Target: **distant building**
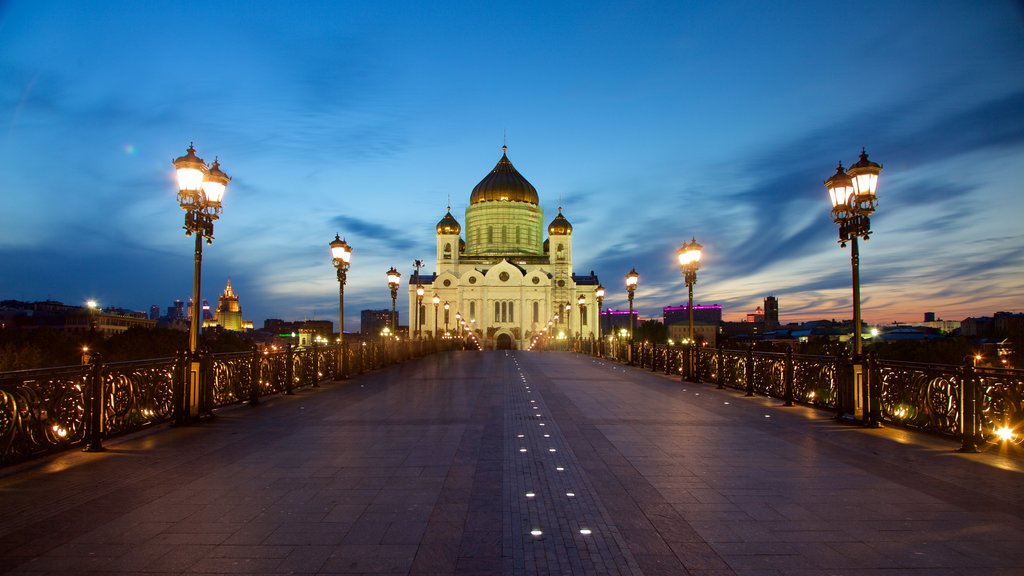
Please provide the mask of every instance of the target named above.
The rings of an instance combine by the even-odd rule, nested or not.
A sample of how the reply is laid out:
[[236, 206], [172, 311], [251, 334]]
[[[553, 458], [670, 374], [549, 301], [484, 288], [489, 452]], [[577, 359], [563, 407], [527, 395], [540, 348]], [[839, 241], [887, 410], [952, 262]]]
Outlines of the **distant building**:
[[123, 332], [132, 327], [153, 328], [157, 322], [148, 318], [145, 312], [134, 311], [113, 307], [103, 309], [80, 306], [69, 306], [57, 301], [32, 302], [4, 301], [4, 307], [7, 311], [6, 317], [10, 317], [17, 326], [28, 328], [46, 327], [75, 334], [85, 335], [93, 332], [99, 335], [108, 336]]
[[[694, 323], [711, 324], [716, 326], [722, 322], [722, 307], [719, 305], [699, 305], [694, 305]], [[670, 326], [679, 323], [688, 324], [689, 318], [689, 309], [688, 305], [681, 305], [679, 306], [671, 306], [663, 308], [663, 321], [666, 326]]]
[[777, 298], [773, 296], [767, 296], [764, 300], [764, 322], [766, 330], [773, 330], [779, 326], [779, 306]]
[[[628, 310], [617, 310], [609, 308], [600, 312], [600, 319], [602, 332], [606, 336], [617, 333], [623, 329], [628, 331], [630, 324], [630, 316]], [[633, 312], [633, 320], [634, 330], [639, 324], [639, 311], [634, 309]]]
[[[434, 315], [428, 313], [426, 303], [435, 294], [449, 305], [452, 314], [459, 313], [475, 332], [484, 347], [492, 349], [524, 349], [558, 317], [557, 333], [588, 338], [596, 336], [598, 312], [594, 303], [594, 291], [599, 284], [596, 274], [580, 275], [573, 273], [573, 227], [560, 208], [546, 228], [537, 190], [511, 163], [503, 146], [503, 154], [497, 163], [472, 190], [465, 213], [465, 231], [449, 209], [436, 226], [436, 275], [422, 275], [408, 283], [408, 320], [413, 324], [420, 318], [419, 334], [436, 333], [441, 326], [433, 326]], [[426, 291], [422, 312], [417, 315], [417, 281]], [[578, 304], [580, 296], [586, 301], [582, 309]], [[567, 303], [570, 307], [567, 320], [565, 309]]]
[[253, 326], [252, 321], [243, 320], [238, 295], [234, 293], [229, 278], [225, 290], [219, 298], [217, 307], [212, 319], [203, 322], [203, 327], [219, 327], [225, 330], [238, 332], [252, 330]]
[[930, 322], [934, 322], [936, 318], [936, 316], [934, 312], [925, 312], [923, 321], [927, 323]]
[[763, 325], [765, 320], [765, 315], [764, 311], [761, 307], [757, 307], [755, 311], [746, 315], [746, 323], [753, 323]]
[[[360, 317], [360, 332], [365, 335], [379, 335], [385, 327], [390, 326], [391, 320], [391, 309], [379, 309], [377, 310], [362, 310]], [[398, 323], [398, 313], [397, 309], [395, 313], [396, 323]]]

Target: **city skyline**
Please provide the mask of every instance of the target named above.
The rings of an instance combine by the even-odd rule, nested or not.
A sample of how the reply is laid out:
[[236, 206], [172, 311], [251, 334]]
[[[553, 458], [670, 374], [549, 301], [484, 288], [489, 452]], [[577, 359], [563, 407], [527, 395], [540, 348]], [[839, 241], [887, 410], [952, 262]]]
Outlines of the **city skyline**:
[[448, 204], [462, 225], [470, 191], [493, 166], [507, 142], [510, 161], [537, 189], [548, 222], [560, 205], [574, 228], [576, 274], [595, 271], [608, 292], [605, 307], [626, 308], [623, 276], [634, 266], [641, 275], [635, 305], [645, 317], [687, 300], [673, 252], [693, 236], [705, 247], [693, 302], [723, 305], [725, 320], [740, 320], [771, 294], [779, 298], [781, 322], [850, 317], [850, 249], [840, 249], [822, 181], [865, 149], [883, 167], [871, 240], [861, 244], [862, 299], [867, 323], [919, 320], [926, 311], [951, 320], [1022, 308], [1024, 261], [1020, 180], [1024, 155], [1024, 15], [1014, 2], [864, 3], [788, 3], [758, 11], [742, 5], [690, 6], [656, 2], [643, 11], [615, 3], [589, 3], [585, 9], [537, 4], [498, 8], [468, 3], [409, 6], [317, 5], [294, 9], [275, 3], [219, 2], [201, 11], [113, 2], [100, 5], [13, 1], [0, 6], [0, 99], [3, 103], [2, 168], [5, 208], [0, 214], [0, 299], [86, 301], [137, 310], [189, 298], [192, 243], [184, 236], [171, 163], [193, 141], [199, 155], [232, 175], [213, 243], [204, 250], [202, 299], [215, 300], [230, 277], [247, 318], [337, 319], [337, 284], [327, 245], [339, 232], [354, 248], [346, 295], [346, 328], [357, 329], [360, 310], [390, 307], [384, 272], [394, 265], [408, 282], [414, 259], [424, 259], [433, 272], [434, 228]]

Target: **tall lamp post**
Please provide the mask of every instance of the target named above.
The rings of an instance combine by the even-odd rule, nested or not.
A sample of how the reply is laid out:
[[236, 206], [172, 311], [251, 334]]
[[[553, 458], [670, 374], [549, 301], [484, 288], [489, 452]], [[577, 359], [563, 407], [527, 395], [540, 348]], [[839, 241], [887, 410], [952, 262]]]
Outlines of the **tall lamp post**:
[[689, 362], [687, 373], [692, 376], [696, 351], [695, 345], [693, 301], [693, 287], [696, 282], [702, 252], [702, 247], [693, 237], [689, 243], [685, 242], [677, 251], [677, 256], [681, 271], [684, 277], [684, 282], [688, 289], [688, 335], [690, 347]]
[[347, 243], [336, 234], [336, 238], [330, 243], [333, 264], [337, 270], [337, 276], [339, 284], [339, 317], [338, 358], [337, 368], [338, 378], [342, 379], [347, 377], [344, 341], [344, 289], [347, 279], [347, 272], [350, 264], [352, 249]]
[[417, 338], [420, 338], [422, 335], [420, 310], [422, 306], [422, 302], [425, 291], [422, 285], [417, 284], [416, 292], [417, 298], [416, 315], [416, 330]]
[[205, 400], [206, 390], [201, 390], [200, 375], [200, 362], [197, 354], [201, 315], [200, 297], [202, 253], [203, 240], [212, 245], [214, 224], [222, 211], [222, 199], [231, 178], [221, 170], [217, 159], [209, 166], [197, 155], [191, 143], [185, 155], [172, 161], [175, 168], [179, 189], [177, 197], [180, 206], [185, 212], [185, 236], [195, 235], [195, 243], [192, 314], [189, 341], [190, 370], [187, 378], [182, 379], [174, 394], [176, 398], [174, 406], [175, 422], [182, 423], [188, 418], [198, 417], [200, 411], [201, 395]]
[[629, 346], [628, 361], [631, 366], [633, 363], [633, 338], [634, 328], [633, 307], [634, 293], [639, 281], [639, 276], [634, 267], [625, 277], [626, 286], [628, 294], [629, 310]]
[[[449, 317], [450, 305], [447, 301], [444, 303], [445, 317], [445, 334], [447, 337], [449, 328]], [[459, 313], [456, 313], [456, 317], [457, 319], [461, 318]]]
[[[824, 182], [831, 200], [833, 220], [839, 227], [839, 244], [844, 248], [849, 242], [851, 250], [854, 346], [854, 411], [867, 425], [878, 425], [878, 398], [872, 398], [870, 381], [865, 385], [863, 358], [859, 268], [859, 237], [868, 240], [870, 233], [870, 215], [875, 211], [876, 201], [875, 194], [882, 166], [869, 160], [863, 148], [858, 161], [845, 171], [840, 161], [835, 174]], [[864, 403], [860, 406], [856, 406], [861, 398]]]
[[433, 328], [433, 335], [435, 340], [438, 340], [438, 311], [440, 302], [440, 298], [437, 293], [434, 293], [432, 297], [432, 301], [435, 310]]
[[597, 302], [598, 344], [597, 352], [599, 357], [602, 356], [601, 352], [603, 344], [603, 328], [601, 316], [601, 312], [603, 307], [603, 301], [605, 294], [605, 288], [599, 284], [595, 291], [595, 297]]
[[396, 315], [396, 304], [397, 292], [400, 282], [400, 273], [392, 266], [386, 273], [388, 286], [390, 290], [392, 301], [392, 308], [390, 322], [391, 333], [397, 336]]

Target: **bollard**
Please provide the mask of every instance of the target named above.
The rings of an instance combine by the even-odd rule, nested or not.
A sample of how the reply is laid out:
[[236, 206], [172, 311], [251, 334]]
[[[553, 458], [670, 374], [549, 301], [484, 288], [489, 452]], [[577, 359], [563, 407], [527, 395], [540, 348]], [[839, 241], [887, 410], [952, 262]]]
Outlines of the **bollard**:
[[977, 440], [977, 416], [976, 411], [977, 389], [973, 359], [969, 357], [961, 369], [960, 404], [960, 421], [962, 445], [958, 451], [964, 453], [978, 453]]
[[104, 402], [103, 393], [102, 368], [101, 356], [97, 353], [91, 353], [87, 371], [87, 384], [88, 390], [87, 407], [88, 411], [87, 430], [87, 444], [83, 452], [98, 452], [106, 450], [102, 445], [103, 421], [103, 406]]
[[784, 397], [785, 401], [784, 406], [793, 406], [794, 365], [793, 356], [793, 351], [791, 347], [787, 347], [784, 371]]

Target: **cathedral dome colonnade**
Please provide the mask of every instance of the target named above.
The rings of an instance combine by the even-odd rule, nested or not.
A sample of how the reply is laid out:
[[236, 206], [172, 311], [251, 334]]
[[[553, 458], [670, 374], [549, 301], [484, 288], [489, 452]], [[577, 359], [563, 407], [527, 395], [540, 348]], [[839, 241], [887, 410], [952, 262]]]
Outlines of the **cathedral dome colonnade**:
[[[460, 224], [449, 209], [436, 226], [436, 267], [433, 275], [419, 275], [418, 283], [426, 290], [417, 316], [416, 275], [412, 277], [408, 286], [410, 333], [430, 337], [444, 334], [446, 326], [450, 334], [458, 335], [457, 314], [476, 332], [478, 339], [485, 348], [528, 348], [531, 341], [557, 313], [559, 320], [550, 336], [596, 338], [599, 314], [593, 295], [599, 281], [595, 275], [579, 276], [572, 273], [572, 226], [560, 210], [545, 230], [543, 213], [536, 188], [516, 170], [507, 156], [507, 147], [502, 147], [503, 154], [495, 167], [473, 188], [465, 215], [465, 238]], [[577, 301], [580, 295], [586, 298], [582, 321]], [[440, 298], [435, 324], [434, 293]], [[572, 306], [567, 320], [565, 316], [566, 303]]]

